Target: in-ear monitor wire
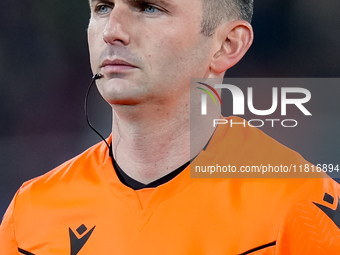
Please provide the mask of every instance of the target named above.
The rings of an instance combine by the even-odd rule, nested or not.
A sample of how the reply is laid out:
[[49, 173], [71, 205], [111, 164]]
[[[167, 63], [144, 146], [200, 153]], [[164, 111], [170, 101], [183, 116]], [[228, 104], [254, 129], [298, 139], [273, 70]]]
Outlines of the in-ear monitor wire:
[[89, 94], [93, 84], [95, 83], [95, 81], [100, 79], [104, 76], [102, 74], [98, 73], [99, 74], [95, 74], [92, 78], [92, 80], [86, 94], [85, 100], [85, 104], [84, 106], [85, 110], [85, 114], [87, 122], [90, 128], [101, 137], [101, 138], [106, 144], [109, 149], [110, 154], [111, 154], [111, 150], [110, 146], [105, 139], [92, 125], [89, 120], [88, 109], [88, 100]]

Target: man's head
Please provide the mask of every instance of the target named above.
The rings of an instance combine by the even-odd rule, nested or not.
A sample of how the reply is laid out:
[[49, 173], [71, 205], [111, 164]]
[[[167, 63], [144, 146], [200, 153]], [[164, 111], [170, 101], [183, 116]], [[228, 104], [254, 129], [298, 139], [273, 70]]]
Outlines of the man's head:
[[202, 29], [202, 33], [207, 36], [212, 36], [217, 26], [221, 24], [222, 22], [227, 21], [239, 19], [244, 20], [251, 23], [252, 18], [253, 14], [254, 0], [201, 0], [203, 5], [203, 17], [201, 25]]
[[[91, 65], [94, 73], [102, 73], [105, 77], [97, 82], [99, 90], [106, 101], [112, 105], [130, 105], [147, 104], [159, 109], [164, 105], [180, 105], [179, 100], [188, 101], [188, 93], [185, 89], [189, 87], [190, 78], [212, 78], [223, 77], [224, 72], [239, 61], [251, 45], [253, 36], [251, 27], [248, 22], [236, 19], [241, 15], [239, 11], [240, 7], [236, 7], [227, 0], [149, 0], [91, 0], [91, 17], [88, 32]], [[227, 14], [222, 11], [220, 4], [231, 7]], [[212, 36], [206, 36], [210, 31], [215, 30]]]

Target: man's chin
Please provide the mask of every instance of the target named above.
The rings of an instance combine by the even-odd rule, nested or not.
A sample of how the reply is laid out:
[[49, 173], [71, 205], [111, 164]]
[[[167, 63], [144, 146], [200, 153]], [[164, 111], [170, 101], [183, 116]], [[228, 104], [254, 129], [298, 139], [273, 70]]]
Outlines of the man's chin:
[[113, 106], [130, 106], [142, 104], [143, 100], [141, 95], [139, 96], [135, 94], [131, 94], [125, 93], [118, 92], [114, 93], [106, 93], [103, 95], [102, 96], [107, 103]]

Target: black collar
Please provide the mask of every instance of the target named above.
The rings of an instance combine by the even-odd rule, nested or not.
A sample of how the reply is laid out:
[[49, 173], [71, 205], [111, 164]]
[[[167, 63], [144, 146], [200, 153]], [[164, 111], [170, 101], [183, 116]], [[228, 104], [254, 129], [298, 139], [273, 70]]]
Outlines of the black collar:
[[146, 188], [154, 188], [159, 186], [168, 182], [174, 178], [184, 170], [190, 163], [190, 161], [186, 163], [177, 169], [173, 171], [165, 176], [148, 184], [144, 184], [137, 181], [126, 174], [120, 167], [117, 163], [112, 155], [112, 153], [110, 153], [110, 155], [112, 159], [113, 166], [116, 172], [118, 177], [123, 184], [135, 190], [138, 190]]

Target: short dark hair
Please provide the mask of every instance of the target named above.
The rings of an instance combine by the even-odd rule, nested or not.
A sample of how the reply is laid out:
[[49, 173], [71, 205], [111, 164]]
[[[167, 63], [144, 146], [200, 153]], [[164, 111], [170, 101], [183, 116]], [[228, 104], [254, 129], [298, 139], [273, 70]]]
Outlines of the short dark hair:
[[240, 19], [245, 20], [251, 23], [253, 12], [254, 0], [201, 0], [203, 4], [203, 18], [201, 26], [201, 32], [205, 35], [209, 37], [213, 35], [216, 28], [222, 21], [236, 19]]

